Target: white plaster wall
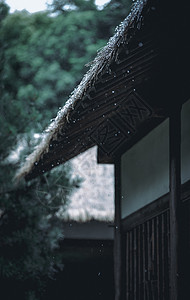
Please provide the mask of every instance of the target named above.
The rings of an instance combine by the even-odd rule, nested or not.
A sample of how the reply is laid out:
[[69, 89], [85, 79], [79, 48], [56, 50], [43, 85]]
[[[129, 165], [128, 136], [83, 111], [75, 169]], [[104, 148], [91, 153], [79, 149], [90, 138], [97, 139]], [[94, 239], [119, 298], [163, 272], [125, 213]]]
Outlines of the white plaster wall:
[[[155, 200], [169, 191], [169, 121], [167, 119], [150, 133], [141, 140], [122, 156], [121, 163], [121, 182], [122, 204], [122, 218], [126, 217], [138, 209]], [[181, 114], [182, 124], [181, 149], [181, 180], [182, 184], [190, 180], [190, 100], [183, 105]]]
[[169, 161], [168, 120], [166, 120], [156, 128], [136, 144], [122, 156], [121, 163], [121, 183], [122, 205], [122, 218], [123, 218], [156, 199], [169, 191]]
[[182, 108], [181, 119], [182, 117], [182, 127], [181, 146], [181, 180], [182, 184], [189, 180], [190, 178], [190, 100], [184, 104]]

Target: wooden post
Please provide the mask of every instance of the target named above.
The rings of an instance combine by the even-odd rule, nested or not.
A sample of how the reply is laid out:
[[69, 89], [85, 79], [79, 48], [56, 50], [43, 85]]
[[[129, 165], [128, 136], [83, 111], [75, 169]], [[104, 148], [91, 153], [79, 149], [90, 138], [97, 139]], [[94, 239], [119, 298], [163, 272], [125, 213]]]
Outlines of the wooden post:
[[170, 256], [170, 283], [171, 293], [170, 300], [181, 300], [182, 298], [180, 297], [181, 293], [180, 289], [181, 283], [180, 285], [181, 277], [180, 253], [181, 242], [180, 244], [181, 226], [181, 172], [181, 107], [176, 107], [172, 112], [170, 116], [169, 134], [170, 148]]
[[115, 162], [115, 221], [114, 242], [114, 271], [115, 291], [115, 300], [121, 300], [122, 286], [122, 263], [121, 254], [122, 256], [121, 249], [121, 242], [122, 244], [121, 235], [121, 179], [121, 161], [119, 158], [119, 160]]

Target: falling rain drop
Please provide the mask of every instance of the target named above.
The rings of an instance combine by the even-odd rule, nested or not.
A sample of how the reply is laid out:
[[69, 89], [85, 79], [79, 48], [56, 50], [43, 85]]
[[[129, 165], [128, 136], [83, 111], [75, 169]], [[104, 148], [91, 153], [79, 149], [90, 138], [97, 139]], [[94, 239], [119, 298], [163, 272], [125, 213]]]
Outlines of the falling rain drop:
[[139, 42], [138, 46], [141, 47], [143, 46], [143, 43], [141, 42]]

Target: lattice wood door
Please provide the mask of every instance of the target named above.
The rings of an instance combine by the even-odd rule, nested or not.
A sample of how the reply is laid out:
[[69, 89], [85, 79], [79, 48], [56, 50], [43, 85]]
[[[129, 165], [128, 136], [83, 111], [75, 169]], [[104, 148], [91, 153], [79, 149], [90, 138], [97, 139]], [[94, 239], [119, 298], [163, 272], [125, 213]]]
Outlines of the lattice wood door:
[[134, 228], [127, 232], [125, 236], [126, 245], [126, 300], [169, 300], [169, 211], [167, 210], [159, 215]]

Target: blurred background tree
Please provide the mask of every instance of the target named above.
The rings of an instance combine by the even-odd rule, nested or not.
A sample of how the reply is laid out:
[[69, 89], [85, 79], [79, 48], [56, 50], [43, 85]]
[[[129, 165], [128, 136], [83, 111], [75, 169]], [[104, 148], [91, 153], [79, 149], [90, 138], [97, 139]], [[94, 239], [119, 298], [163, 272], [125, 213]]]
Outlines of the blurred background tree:
[[20, 162], [26, 157], [40, 140], [40, 134], [56, 114], [57, 110], [61, 107], [86, 71], [85, 64], [93, 60], [97, 51], [105, 45], [109, 37], [113, 34], [115, 26], [119, 24], [129, 12], [131, 1], [119, 0], [111, 0], [101, 11], [97, 7], [94, 0], [53, 0], [47, 11], [33, 14], [23, 11], [10, 14], [9, 9], [5, 1], [0, 0], [0, 129], [0, 234], [0, 271], [1, 293], [4, 300], [13, 298], [16, 293], [19, 298], [29, 300], [40, 299], [48, 277], [52, 278], [54, 273], [62, 268], [61, 259], [56, 250], [62, 237], [62, 220], [56, 215], [61, 207], [67, 207], [72, 190], [80, 183], [78, 178], [71, 179], [72, 170], [69, 164], [55, 169], [48, 175], [44, 175], [33, 181], [15, 186], [12, 180]]

